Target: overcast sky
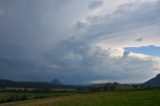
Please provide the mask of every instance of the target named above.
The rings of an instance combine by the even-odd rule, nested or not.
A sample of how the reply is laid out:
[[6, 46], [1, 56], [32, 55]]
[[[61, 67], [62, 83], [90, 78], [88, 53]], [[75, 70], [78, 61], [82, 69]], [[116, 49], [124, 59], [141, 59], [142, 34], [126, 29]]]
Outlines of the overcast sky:
[[7, 79], [21, 81], [50, 81], [57, 78], [66, 84], [76, 84], [99, 83], [110, 82], [133, 83], [141, 83], [153, 77], [160, 72], [160, 0], [0, 0], [0, 79]]

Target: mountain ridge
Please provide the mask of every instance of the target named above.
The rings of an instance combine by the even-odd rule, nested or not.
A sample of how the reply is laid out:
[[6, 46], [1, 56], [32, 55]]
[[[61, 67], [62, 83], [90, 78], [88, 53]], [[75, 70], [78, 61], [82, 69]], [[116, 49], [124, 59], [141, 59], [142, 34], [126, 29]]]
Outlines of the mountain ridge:
[[157, 75], [153, 78], [147, 81], [143, 84], [144, 86], [153, 87], [160, 87], [160, 74]]

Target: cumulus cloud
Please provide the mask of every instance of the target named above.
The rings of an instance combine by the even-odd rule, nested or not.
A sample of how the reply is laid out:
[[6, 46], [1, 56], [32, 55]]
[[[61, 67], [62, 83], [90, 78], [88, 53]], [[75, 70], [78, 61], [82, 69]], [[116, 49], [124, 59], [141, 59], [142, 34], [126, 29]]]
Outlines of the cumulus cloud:
[[[87, 21], [89, 26], [90, 27], [86, 29], [87, 31], [82, 35], [84, 36], [80, 35], [81, 39], [85, 39], [92, 40], [99, 39], [99, 43], [113, 47], [114, 46], [118, 47], [132, 46], [130, 45], [135, 46], [136, 44], [137, 43], [133, 40], [136, 39], [140, 33], [144, 39], [145, 37], [145, 42], [141, 43], [141, 46], [153, 43], [156, 45], [157, 45], [160, 38], [159, 36], [158, 38], [158, 34], [160, 34], [158, 30], [160, 26], [158, 22], [160, 21], [158, 17], [160, 17], [159, 10], [159, 3], [158, 1], [156, 2], [151, 2], [153, 3], [148, 2], [138, 3], [139, 4], [133, 3], [134, 4], [127, 3], [120, 6], [119, 7], [117, 10], [109, 14], [107, 13], [102, 15], [89, 17], [88, 16]], [[157, 34], [154, 33], [157, 32]], [[104, 43], [108, 42], [107, 43], [107, 44]]]
[[[57, 70], [60, 73], [64, 73], [60, 75], [65, 75], [66, 80], [68, 80], [77, 79], [72, 82], [75, 83], [87, 83], [88, 81], [97, 80], [101, 80], [103, 79], [107, 81], [118, 81], [127, 83], [128, 82], [142, 82], [148, 79], [148, 77], [151, 77], [157, 74], [157, 70], [154, 69], [159, 66], [160, 58], [157, 58], [149, 56], [141, 55], [130, 53], [131, 54], [126, 57], [128, 58], [123, 59], [122, 56], [115, 57], [111, 56], [112, 53], [109, 48], [108, 50], [104, 50], [98, 47], [87, 47], [87, 45], [86, 45], [82, 47], [82, 45], [76, 45], [76, 49], [71, 46], [66, 46], [64, 51], [62, 51], [61, 55], [55, 54], [56, 53], [48, 55], [47, 54], [48, 60], [46, 61], [50, 61], [50, 65], [51, 63], [55, 64], [59, 63], [61, 69]], [[63, 57], [68, 57], [68, 53], [70, 54], [71, 51], [74, 51], [75, 54], [71, 56], [71, 60], [64, 60]], [[80, 54], [81, 55], [81, 59], [78, 58], [78, 60], [76, 54]], [[60, 57], [55, 58], [56, 56], [54, 55], [58, 55]], [[50, 57], [55, 57], [51, 60]], [[127, 51], [126, 56], [128, 53]]]
[[89, 9], [95, 9], [103, 5], [103, 1], [99, 1], [101, 0], [97, 1], [94, 1], [92, 2], [88, 5]]

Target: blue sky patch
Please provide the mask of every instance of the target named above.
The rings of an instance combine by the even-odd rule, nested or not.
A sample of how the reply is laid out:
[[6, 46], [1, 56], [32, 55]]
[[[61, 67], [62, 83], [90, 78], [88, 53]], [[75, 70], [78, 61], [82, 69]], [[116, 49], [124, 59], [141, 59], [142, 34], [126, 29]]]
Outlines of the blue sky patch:
[[123, 48], [126, 50], [130, 52], [143, 54], [155, 56], [160, 56], [160, 47], [152, 45], [147, 46], [135, 47], [133, 47]]

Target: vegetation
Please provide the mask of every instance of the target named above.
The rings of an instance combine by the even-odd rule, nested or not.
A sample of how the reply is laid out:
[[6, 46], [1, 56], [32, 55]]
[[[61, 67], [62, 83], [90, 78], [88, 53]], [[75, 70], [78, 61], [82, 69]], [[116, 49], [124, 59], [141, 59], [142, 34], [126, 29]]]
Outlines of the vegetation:
[[80, 94], [71, 96], [66, 96], [54, 98], [41, 99], [25, 101], [12, 103], [6, 104], [1, 104], [1, 106], [159, 106], [160, 104], [160, 90], [153, 89], [151, 90], [135, 90], [117, 91], [111, 91], [95, 93], [84, 94]]
[[29, 100], [33, 99], [48, 98], [54, 97], [65, 96], [72, 95], [76, 93], [70, 92], [0, 92], [0, 103], [14, 102], [19, 101]]
[[156, 77], [148, 81], [150, 82], [148, 85], [148, 82], [143, 84], [122, 84], [115, 82], [114, 83], [96, 84], [84, 86], [66, 85], [59, 84], [58, 80], [54, 80], [52, 83], [34, 82], [18, 82], [6, 80], [0, 80], [0, 106], [53, 106], [151, 106], [149, 105], [156, 106], [160, 106], [160, 88], [157, 87], [159, 86], [153, 86], [155, 79], [160, 79], [160, 78], [159, 74]]

